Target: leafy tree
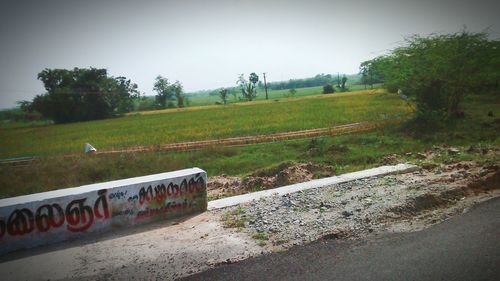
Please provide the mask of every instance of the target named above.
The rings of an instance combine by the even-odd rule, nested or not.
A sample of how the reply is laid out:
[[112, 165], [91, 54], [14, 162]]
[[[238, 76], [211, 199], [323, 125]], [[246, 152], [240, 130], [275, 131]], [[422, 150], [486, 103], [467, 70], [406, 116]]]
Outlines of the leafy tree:
[[255, 73], [251, 73], [249, 76], [249, 82], [245, 79], [243, 74], [240, 75], [238, 80], [237, 83], [240, 87], [242, 93], [243, 99], [248, 100], [246, 101], [251, 101], [255, 99], [257, 95], [256, 87], [256, 83], [257, 83], [259, 78], [258, 77]]
[[325, 94], [334, 93], [335, 91], [335, 90], [332, 84], [326, 84], [328, 85], [324, 85], [323, 88], [323, 94]]
[[155, 98], [158, 108], [170, 108], [175, 107], [174, 101], [178, 102], [176, 106], [181, 108], [186, 106], [187, 102], [187, 98], [183, 92], [183, 88], [182, 84], [178, 81], [172, 84], [168, 80], [160, 75], [156, 77], [154, 86], [153, 90], [157, 92]]
[[288, 92], [289, 92], [289, 96], [291, 97], [295, 96], [295, 95], [297, 91], [295, 88], [290, 88]]
[[138, 99], [140, 95], [137, 84], [131, 82], [131, 80], [127, 80], [126, 77], [121, 76], [112, 80], [108, 80], [109, 94], [105, 96], [113, 109], [115, 113], [129, 112], [134, 110], [134, 103], [132, 98], [128, 98], [131, 93], [133, 98]]
[[219, 90], [219, 97], [220, 97], [223, 104], [226, 105], [227, 103], [228, 98], [229, 94], [229, 91], [227, 89], [223, 88]]
[[254, 86], [255, 88], [255, 84], [259, 81], [259, 78], [257, 74], [253, 72], [249, 75], [249, 79], [250, 81]]
[[434, 35], [426, 37], [416, 36], [409, 37], [406, 41], [406, 45], [395, 49], [390, 54], [373, 59], [370, 64], [374, 72], [380, 73], [384, 80], [385, 86], [392, 91], [400, 91], [415, 100], [419, 116], [440, 116], [440, 118], [451, 118], [463, 115], [460, 109], [460, 103], [467, 94], [484, 92], [489, 89], [498, 90], [498, 83], [500, 76], [500, 45], [498, 40], [489, 40], [487, 33], [471, 33], [464, 30], [458, 33], [442, 35]]
[[115, 115], [133, 110], [133, 100], [139, 96], [137, 85], [128, 80], [124, 77], [108, 77], [106, 69], [100, 69], [92, 68], [86, 69], [74, 68], [73, 70], [59, 69], [45, 69], [38, 74], [38, 79], [42, 81], [47, 92], [41, 95], [37, 95], [30, 104], [23, 103], [22, 107], [27, 110], [34, 110], [41, 113], [44, 117], [52, 120], [56, 123], [62, 123], [91, 120], [107, 118]]
[[341, 87], [342, 91], [346, 91], [347, 90], [346, 87], [346, 83], [348, 79], [347, 78], [345, 74], [344, 74], [341, 81]]
[[373, 69], [371, 65], [371, 61], [364, 61], [366, 62], [362, 62], [359, 69], [359, 73], [362, 77], [361, 78], [361, 82], [365, 87], [365, 89], [367, 89], [367, 85], [370, 85], [373, 90], [373, 85], [374, 81], [373, 80], [374, 78], [373, 73]]
[[153, 89], [156, 93], [155, 97], [156, 101], [157, 104], [159, 108], [166, 108], [167, 106], [167, 102], [170, 100], [174, 99], [175, 92], [174, 92], [172, 87], [167, 78], [165, 78], [160, 75], [156, 77]]
[[175, 83], [171, 85], [172, 90], [177, 101], [177, 106], [180, 108], [185, 107], [186, 98], [184, 94], [183, 93], [183, 88], [182, 84], [178, 81], [175, 82]]
[[230, 88], [230, 92], [233, 97], [233, 100], [236, 101], [237, 101], [237, 96], [238, 92], [236, 88], [232, 88], [231, 90]]
[[22, 101], [18, 101], [17, 104], [18, 104], [21, 111], [26, 112], [33, 112], [34, 110], [32, 103], [32, 102], [24, 100]]

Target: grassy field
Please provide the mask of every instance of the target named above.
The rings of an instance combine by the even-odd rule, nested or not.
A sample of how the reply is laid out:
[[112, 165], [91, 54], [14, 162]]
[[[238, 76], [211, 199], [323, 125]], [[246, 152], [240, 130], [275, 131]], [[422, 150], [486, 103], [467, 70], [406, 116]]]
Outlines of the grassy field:
[[[189, 97], [190, 102], [190, 106], [196, 106], [213, 105], [221, 101], [218, 95], [214, 96], [207, 95], [200, 96], [195, 96]], [[322, 94], [323, 88], [322, 86], [316, 86], [318, 87], [297, 88], [294, 97], [302, 97], [306, 96]], [[284, 90], [272, 90], [268, 89], [268, 94], [269, 100], [276, 100], [290, 98], [288, 89]], [[363, 90], [365, 89], [364, 85], [349, 85], [348, 88], [350, 92]], [[262, 89], [258, 89], [257, 97], [256, 100], [265, 100], [265, 91]], [[236, 103], [238, 102], [237, 98], [235, 101], [234, 96], [230, 95], [228, 101], [230, 103]], [[380, 87], [378, 84], [373, 86], [376, 89]]]
[[[435, 161], [449, 161], [470, 160], [498, 164], [500, 159], [466, 153], [467, 146], [499, 146], [500, 121], [496, 116], [500, 116], [500, 101], [498, 97], [477, 96], [468, 98], [464, 104], [466, 117], [425, 134], [417, 134], [404, 124], [371, 132], [339, 136], [285, 141], [240, 147], [222, 148], [210, 148], [197, 151], [181, 152], [158, 152], [112, 155], [83, 155], [72, 158], [66, 158], [55, 156], [40, 159], [27, 167], [0, 166], [0, 197], [6, 197], [117, 179], [150, 174], [197, 166], [207, 171], [210, 176], [225, 174], [230, 175], [244, 176], [260, 169], [269, 169], [287, 161], [303, 162], [311, 161], [316, 163], [332, 165], [335, 169], [336, 174], [354, 171], [381, 165], [383, 157], [390, 154], [398, 154], [403, 160], [419, 163], [415, 153], [429, 149], [436, 145], [446, 145], [462, 147], [461, 153], [453, 156], [445, 155]], [[387, 107], [396, 101], [388, 94], [367, 95], [371, 103], [365, 104], [365, 110], [373, 107], [379, 99]], [[493, 113], [493, 117], [487, 115], [489, 111]], [[384, 105], [378, 105], [379, 110]], [[345, 97], [338, 100], [348, 99]]]
[[333, 126], [361, 121], [373, 121], [408, 116], [409, 107], [395, 94], [388, 94], [381, 90], [367, 90], [355, 92], [284, 99], [277, 101], [260, 101], [232, 104], [225, 106], [209, 106], [148, 112], [144, 114], [135, 114], [124, 117], [97, 121], [68, 124], [13, 128], [0, 128], [0, 158], [27, 156], [44, 156], [81, 153], [86, 142], [92, 143], [98, 150], [145, 145], [155, 145], [175, 142], [201, 140], [274, 133]]

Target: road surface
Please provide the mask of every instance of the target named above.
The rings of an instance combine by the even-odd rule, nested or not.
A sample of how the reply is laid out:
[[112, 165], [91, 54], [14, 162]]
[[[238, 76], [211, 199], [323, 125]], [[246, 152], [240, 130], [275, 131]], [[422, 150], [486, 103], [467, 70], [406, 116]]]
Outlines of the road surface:
[[375, 235], [369, 238], [357, 241], [324, 240], [304, 246], [295, 247], [286, 252], [269, 254], [232, 264], [220, 266], [214, 269], [190, 276], [181, 280], [380, 280], [500, 280], [500, 196], [474, 207], [469, 212], [456, 216], [449, 220], [419, 232]]

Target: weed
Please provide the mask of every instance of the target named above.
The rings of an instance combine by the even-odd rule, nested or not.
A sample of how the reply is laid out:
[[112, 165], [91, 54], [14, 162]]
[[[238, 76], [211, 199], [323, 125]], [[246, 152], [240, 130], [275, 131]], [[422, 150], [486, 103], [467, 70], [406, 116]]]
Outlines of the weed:
[[269, 240], [269, 236], [267, 232], [255, 232], [250, 236], [254, 239], [259, 240], [265, 240], [265, 241]]
[[232, 211], [228, 211], [223, 215], [222, 219], [224, 227], [229, 228], [241, 228], [245, 226], [245, 222], [250, 218], [246, 216], [245, 211], [241, 206], [239, 206]]

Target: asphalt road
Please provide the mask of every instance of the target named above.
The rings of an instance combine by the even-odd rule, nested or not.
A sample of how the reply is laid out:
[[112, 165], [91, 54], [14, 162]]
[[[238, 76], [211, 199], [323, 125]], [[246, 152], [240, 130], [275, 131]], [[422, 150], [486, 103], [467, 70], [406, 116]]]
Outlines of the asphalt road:
[[270, 254], [232, 264], [219, 266], [214, 269], [190, 276], [182, 280], [353, 280], [495, 280], [500, 280], [500, 197], [480, 204], [466, 213], [459, 215], [440, 224], [419, 232], [396, 234], [384, 234], [357, 241], [324, 240], [304, 246], [295, 247], [286, 252]]

